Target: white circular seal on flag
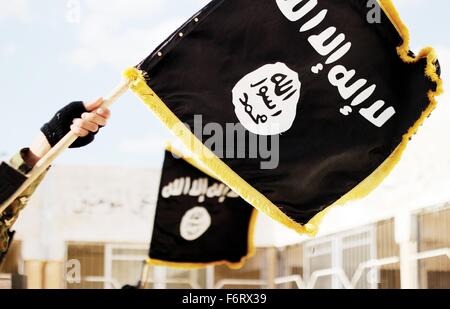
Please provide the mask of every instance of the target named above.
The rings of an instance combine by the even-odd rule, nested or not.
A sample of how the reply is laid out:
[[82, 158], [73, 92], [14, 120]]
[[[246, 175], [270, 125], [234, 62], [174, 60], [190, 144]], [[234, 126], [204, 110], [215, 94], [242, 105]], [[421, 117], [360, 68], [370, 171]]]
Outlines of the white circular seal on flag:
[[290, 69], [286, 64], [278, 62], [278, 63], [265, 65], [243, 77], [232, 90], [235, 112], [239, 120], [244, 127], [251, 132], [258, 135], [276, 135], [288, 131], [292, 126], [296, 117], [298, 103], [300, 99], [301, 83], [299, 79], [298, 73]]
[[181, 221], [180, 229], [180, 233], [181, 237], [188, 241], [192, 241], [199, 238], [208, 230], [211, 225], [211, 216], [205, 208], [201, 207], [194, 207], [186, 212]]

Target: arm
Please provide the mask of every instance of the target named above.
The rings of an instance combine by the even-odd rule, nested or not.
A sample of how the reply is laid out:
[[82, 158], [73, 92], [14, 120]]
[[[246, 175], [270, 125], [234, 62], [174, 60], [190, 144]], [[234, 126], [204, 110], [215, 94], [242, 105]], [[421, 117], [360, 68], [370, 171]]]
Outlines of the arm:
[[[54, 145], [71, 130], [79, 137], [72, 147], [73, 148], [83, 147], [89, 144], [93, 141], [95, 135], [101, 127], [105, 126], [110, 114], [109, 109], [98, 109], [104, 100], [100, 99], [94, 102], [85, 104], [78, 102], [72, 103], [60, 110], [51, 121], [45, 124], [42, 128], [38, 136], [32, 143], [30, 147], [22, 150], [18, 153], [7, 163], [3, 162], [0, 168], [0, 200], [5, 200], [8, 195], [14, 193], [17, 188], [23, 183], [26, 176], [40, 159], [47, 154]], [[11, 243], [11, 240], [14, 234], [11, 230], [21, 211], [27, 204], [29, 199], [45, 176], [45, 174], [38, 179], [17, 199], [9, 206], [7, 210], [0, 215], [0, 265]]]

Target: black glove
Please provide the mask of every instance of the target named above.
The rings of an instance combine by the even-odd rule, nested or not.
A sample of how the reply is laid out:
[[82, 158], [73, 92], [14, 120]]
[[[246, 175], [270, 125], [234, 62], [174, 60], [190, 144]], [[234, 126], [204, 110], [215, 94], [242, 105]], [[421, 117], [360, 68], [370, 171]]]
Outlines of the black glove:
[[[72, 124], [74, 119], [81, 118], [82, 113], [88, 112], [84, 106], [83, 102], [72, 102], [57, 112], [53, 118], [41, 128], [41, 131], [45, 136], [50, 145], [53, 147], [68, 133], [70, 132], [70, 127]], [[78, 148], [83, 147], [89, 144], [94, 140], [96, 133], [91, 133], [85, 137], [79, 138], [69, 147], [71, 148]]]

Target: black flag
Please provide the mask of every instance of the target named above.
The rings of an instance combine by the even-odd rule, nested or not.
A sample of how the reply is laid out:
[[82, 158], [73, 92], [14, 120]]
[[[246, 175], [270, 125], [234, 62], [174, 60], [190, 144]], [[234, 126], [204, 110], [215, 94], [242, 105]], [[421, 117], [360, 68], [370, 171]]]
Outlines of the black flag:
[[[296, 231], [314, 235], [323, 216], [329, 208], [366, 195], [384, 179], [399, 160], [408, 142], [436, 105], [435, 98], [442, 90], [436, 54], [432, 48], [426, 48], [416, 55], [409, 51], [408, 31], [390, 0], [380, 0], [370, 8], [366, 0], [213, 0], [180, 28], [136, 68], [128, 70], [124, 75], [132, 82], [131, 87], [154, 112], [214, 174], [256, 208]], [[244, 142], [236, 142], [239, 128], [247, 130]], [[214, 134], [222, 128], [222, 137]], [[245, 155], [238, 154], [245, 147]]]
[[200, 267], [224, 264], [232, 268], [241, 268], [246, 260], [254, 254], [253, 235], [257, 211], [221, 182], [191, 164], [197, 165], [188, 158], [183, 159], [177, 158], [171, 151], [166, 151], [156, 211], [153, 233], [149, 253], [149, 264], [185, 268]]

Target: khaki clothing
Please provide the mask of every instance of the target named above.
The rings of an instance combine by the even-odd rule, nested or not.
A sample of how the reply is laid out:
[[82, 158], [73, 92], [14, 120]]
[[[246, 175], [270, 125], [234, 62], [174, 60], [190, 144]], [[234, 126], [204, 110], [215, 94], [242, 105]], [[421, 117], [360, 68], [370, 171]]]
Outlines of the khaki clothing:
[[[18, 217], [20, 213], [26, 206], [31, 196], [34, 192], [43, 179], [45, 175], [45, 173], [37, 179], [29, 188], [25, 190], [21, 196], [14, 201], [0, 216], [0, 262], [2, 261], [4, 256], [7, 252], [10, 245], [10, 238], [13, 234], [11, 230]], [[30, 172], [32, 168], [27, 165], [23, 159], [26, 155], [29, 149], [23, 149], [10, 159], [8, 165], [13, 168], [17, 171], [26, 176]]]

